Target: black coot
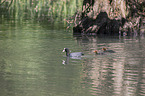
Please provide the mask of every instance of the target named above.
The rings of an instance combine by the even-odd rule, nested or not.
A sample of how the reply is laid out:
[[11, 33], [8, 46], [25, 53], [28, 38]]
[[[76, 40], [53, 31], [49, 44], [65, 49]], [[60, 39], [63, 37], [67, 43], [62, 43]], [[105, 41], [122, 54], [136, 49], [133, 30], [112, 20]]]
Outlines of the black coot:
[[68, 48], [64, 48], [63, 52], [66, 52], [66, 56], [75, 57], [79, 57], [83, 55], [85, 55], [81, 52], [76, 52], [70, 53], [69, 49]]

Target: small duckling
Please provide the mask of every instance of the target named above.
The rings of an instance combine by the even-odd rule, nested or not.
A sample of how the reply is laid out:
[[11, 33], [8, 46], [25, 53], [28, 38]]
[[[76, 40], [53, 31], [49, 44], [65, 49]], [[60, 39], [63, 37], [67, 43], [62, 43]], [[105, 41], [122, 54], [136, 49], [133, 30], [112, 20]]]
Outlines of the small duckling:
[[104, 47], [101, 49], [105, 52], [114, 53], [116, 52], [112, 50], [107, 50], [109, 49]]
[[100, 50], [95, 50], [94, 53], [96, 53], [98, 55], [103, 55], [104, 53], [104, 51]]

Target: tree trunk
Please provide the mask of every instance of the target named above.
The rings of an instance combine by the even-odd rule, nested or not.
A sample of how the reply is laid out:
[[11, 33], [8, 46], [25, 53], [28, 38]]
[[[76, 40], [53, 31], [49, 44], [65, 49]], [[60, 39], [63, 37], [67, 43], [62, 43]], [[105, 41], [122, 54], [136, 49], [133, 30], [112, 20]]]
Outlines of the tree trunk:
[[[125, 33], [124, 35], [128, 35], [132, 32], [144, 32], [144, 19], [145, 13], [144, 14], [145, 8], [145, 0], [143, 3], [143, 0], [125, 0], [127, 1], [121, 0], [84, 0], [83, 3], [82, 12], [81, 12], [78, 20], [77, 20], [78, 13], [76, 16], [75, 21], [76, 24], [73, 29], [74, 34], [82, 33], [85, 34], [102, 34], [113, 35], [117, 35]], [[143, 29], [141, 29], [142, 27]], [[78, 24], [77, 22], [78, 21]]]

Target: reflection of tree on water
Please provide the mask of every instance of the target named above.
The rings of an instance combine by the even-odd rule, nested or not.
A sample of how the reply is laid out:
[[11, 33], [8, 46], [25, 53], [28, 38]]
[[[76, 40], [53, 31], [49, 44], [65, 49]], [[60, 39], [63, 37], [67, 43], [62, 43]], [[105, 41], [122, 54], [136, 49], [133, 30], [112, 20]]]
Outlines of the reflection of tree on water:
[[145, 93], [145, 88], [143, 87], [145, 82], [144, 80], [145, 76], [144, 74], [145, 74], [144, 72], [145, 68], [144, 69], [145, 54], [144, 56], [145, 52], [144, 49], [145, 39], [141, 40], [140, 38], [136, 39], [127, 39], [129, 40], [125, 42], [126, 44], [127, 45], [129, 44], [127, 43], [132, 43], [129, 45], [131, 46], [126, 46], [126, 50], [125, 51], [127, 52], [125, 60], [125, 65], [124, 69], [125, 67], [124, 84], [126, 85], [126, 91], [128, 91], [127, 87], [128, 88], [130, 88], [129, 92], [130, 91], [132, 93], [140, 95], [144, 95]]
[[82, 79], [83, 77], [83, 82], [81, 83], [90, 83], [93, 85], [91, 86], [82, 85], [85, 87], [89, 87], [90, 88], [93, 95], [108, 95], [110, 96], [115, 95], [119, 95], [123, 96], [128, 95], [133, 95], [138, 96], [136, 95], [141, 95], [145, 94], [145, 89], [143, 86], [145, 82], [143, 81], [144, 75], [144, 68], [143, 66], [144, 62], [144, 58], [145, 58], [143, 54], [145, 54], [143, 50], [144, 44], [143, 45], [144, 41], [142, 40], [138, 40], [131, 38], [125, 38], [124, 40], [120, 40], [116, 38], [105, 38], [87, 37], [75, 37], [79, 45], [83, 46], [85, 50], [89, 51], [90, 54], [95, 48], [102, 48], [102, 46], [106, 46], [116, 51], [116, 53], [101, 56], [97, 55], [96, 57], [89, 59], [91, 58], [86, 58], [84, 61], [83, 67], [83, 71], [84, 73]]
[[[109, 47], [109, 49], [115, 49], [112, 47], [116, 46], [118, 46], [110, 43], [112, 43], [112, 42], [116, 43], [120, 42], [119, 37], [119, 36], [114, 37], [110, 36], [111, 37], [107, 36], [100, 36], [102, 35], [98, 36], [85, 36], [87, 35], [81, 36], [75, 36], [74, 34], [74, 37], [77, 41], [78, 44], [84, 47], [82, 47], [83, 49], [83, 50], [87, 51], [92, 52], [96, 49], [102, 49], [104, 47]], [[111, 44], [111, 47], [110, 47], [110, 44]], [[90, 54], [92, 54], [91, 52]]]

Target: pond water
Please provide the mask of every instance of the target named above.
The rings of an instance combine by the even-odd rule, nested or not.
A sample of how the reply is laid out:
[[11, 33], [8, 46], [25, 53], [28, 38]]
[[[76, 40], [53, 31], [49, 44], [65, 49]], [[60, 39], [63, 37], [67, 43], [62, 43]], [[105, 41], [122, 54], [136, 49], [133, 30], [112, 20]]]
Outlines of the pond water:
[[[145, 40], [144, 36], [140, 37], [108, 37], [100, 36], [102, 37], [92, 36], [83, 36], [81, 37], [73, 36], [72, 31], [68, 30], [65, 30], [61, 24], [57, 26], [57, 28], [51, 25], [44, 25], [37, 23], [26, 21], [22, 23], [15, 22], [11, 22], [7, 21], [0, 24], [0, 88], [0, 92], [1, 96], [144, 96], [145, 94]], [[63, 52], [61, 51], [65, 48], [69, 48], [72, 52], [76, 52], [80, 51], [85, 54], [82, 58], [67, 58]], [[93, 51], [100, 48], [106, 47], [115, 51], [115, 53], [108, 53], [104, 55], [95, 55]]]

